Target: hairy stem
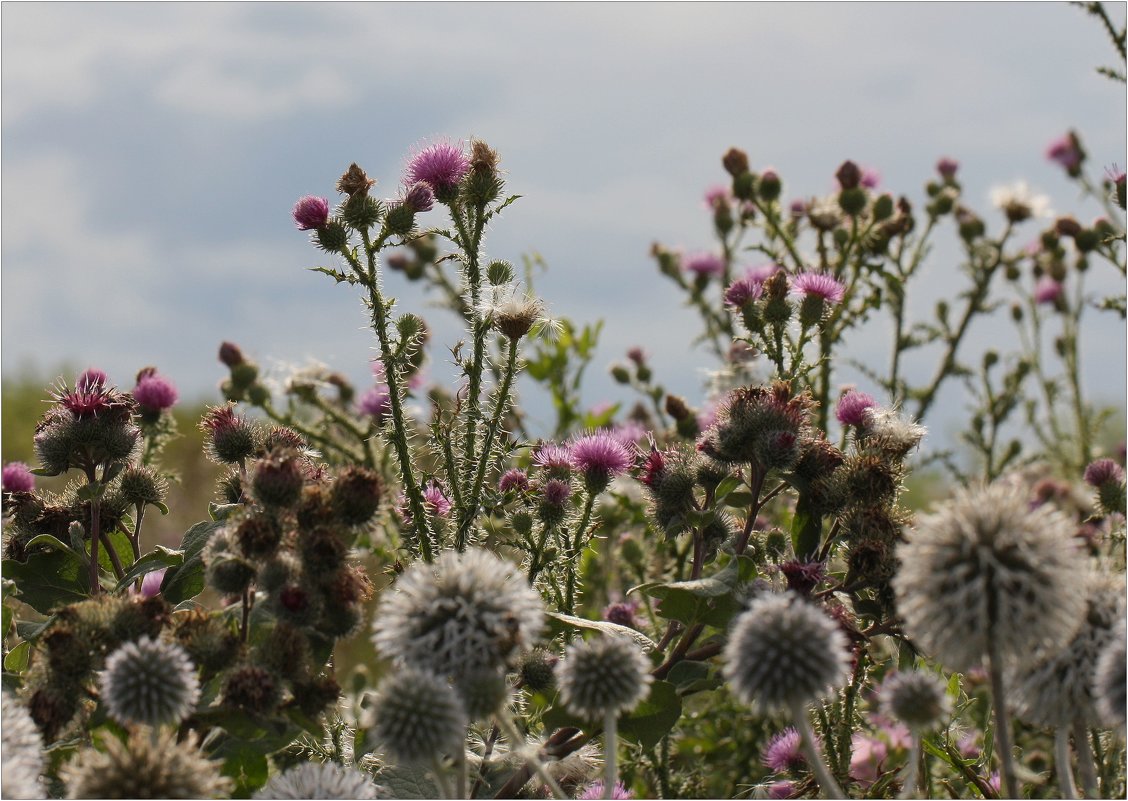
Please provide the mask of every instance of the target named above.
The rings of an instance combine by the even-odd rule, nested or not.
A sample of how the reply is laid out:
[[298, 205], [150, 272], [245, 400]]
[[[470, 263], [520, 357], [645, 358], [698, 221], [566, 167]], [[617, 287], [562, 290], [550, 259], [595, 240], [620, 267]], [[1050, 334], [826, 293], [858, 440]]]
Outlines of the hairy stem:
[[817, 748], [816, 741], [808, 719], [806, 711], [801, 705], [796, 704], [791, 707], [792, 720], [800, 734], [802, 750], [825, 798], [846, 798], [846, 796], [829, 770]]
[[1092, 751], [1089, 744], [1088, 733], [1082, 723], [1075, 723], [1073, 727], [1074, 745], [1078, 758], [1078, 765], [1085, 794], [1087, 798], [1100, 798], [1099, 784]]
[[569, 797], [552, 777], [536, 754], [530, 753], [525, 746], [525, 741], [507, 712], [502, 712], [495, 716], [495, 720], [505, 736], [510, 742], [512, 750], [517, 753], [523, 754], [529, 766], [550, 790], [555, 799], [568, 799]]
[[995, 742], [1001, 768], [1002, 790], [1006, 798], [1017, 798], [1017, 781], [1011, 743], [1010, 719], [1006, 706], [1006, 700], [1002, 662], [996, 639], [992, 635], [989, 639], [989, 670], [996, 724]]
[[1069, 743], [1069, 727], [1059, 726], [1055, 731], [1055, 768], [1058, 775], [1059, 785], [1062, 799], [1078, 799], [1077, 790], [1072, 770]]
[[596, 495], [592, 492], [588, 491], [583, 513], [575, 531], [570, 550], [567, 576], [566, 593], [566, 614], [574, 614], [576, 588], [584, 537], [589, 524]]

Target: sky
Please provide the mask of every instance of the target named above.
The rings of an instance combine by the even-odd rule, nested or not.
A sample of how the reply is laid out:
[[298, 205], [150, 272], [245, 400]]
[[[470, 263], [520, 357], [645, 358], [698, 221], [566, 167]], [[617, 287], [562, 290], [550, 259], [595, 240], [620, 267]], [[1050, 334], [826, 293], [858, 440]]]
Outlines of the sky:
[[[923, 187], [940, 155], [959, 159], [966, 200], [997, 232], [1002, 218], [988, 203], [990, 187], [1024, 178], [1058, 210], [1088, 221], [1100, 214], [1044, 155], [1048, 143], [1072, 127], [1082, 135], [1094, 177], [1127, 159], [1125, 88], [1094, 73], [1116, 55], [1097, 22], [1065, 3], [911, 4], [212, 3], [5, 3], [0, 11], [2, 234], [0, 349], [3, 376], [98, 364], [127, 387], [138, 368], [152, 364], [174, 378], [185, 397], [218, 400], [218, 344], [229, 339], [276, 372], [317, 359], [366, 385], [373, 343], [356, 293], [304, 268], [325, 262], [293, 225], [289, 210], [302, 194], [334, 196], [333, 182], [355, 160], [392, 196], [411, 147], [435, 137], [482, 138], [500, 152], [511, 190], [524, 196], [497, 223], [485, 242], [489, 257], [515, 260], [535, 250], [550, 266], [536, 286], [554, 314], [606, 325], [584, 401], [630, 400], [605, 371], [632, 344], [647, 348], [658, 380], [697, 403], [710, 357], [687, 344], [698, 324], [647, 254], [653, 241], [697, 251], [712, 245], [702, 192], [725, 179], [719, 157], [732, 145], [746, 149], [756, 170], [771, 165], [782, 175], [787, 198], [829, 193], [837, 166], [847, 157], [881, 172], [882, 187], [922, 205]], [[1085, 340], [1084, 368], [1094, 398], [1124, 407], [1125, 337], [1121, 320], [1093, 315]], [[387, 287], [435, 330], [432, 376], [448, 380], [442, 354], [461, 334], [459, 322], [393, 275]], [[953, 293], [957, 252], [950, 234], [932, 253], [914, 315], [927, 315], [938, 293]], [[888, 330], [879, 323], [851, 344], [852, 355], [884, 365]], [[954, 387], [939, 407], [938, 426], [959, 427], [965, 406]], [[973, 330], [972, 348], [1006, 340], [1010, 325], [999, 321]], [[1093, 291], [1123, 287], [1115, 274], [1093, 277]], [[545, 400], [525, 384], [528, 401], [547, 423]], [[1123, 21], [1125, 4], [1109, 6]]]

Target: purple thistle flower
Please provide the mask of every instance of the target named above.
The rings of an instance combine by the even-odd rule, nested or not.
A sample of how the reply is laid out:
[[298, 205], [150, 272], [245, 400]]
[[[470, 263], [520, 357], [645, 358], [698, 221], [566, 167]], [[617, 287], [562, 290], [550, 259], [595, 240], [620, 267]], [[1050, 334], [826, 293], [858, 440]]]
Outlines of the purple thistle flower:
[[881, 179], [880, 173], [876, 170], [872, 168], [863, 168], [860, 182], [862, 186], [868, 189], [874, 189], [879, 186]]
[[91, 389], [96, 386], [106, 386], [108, 382], [107, 374], [103, 371], [94, 367], [90, 367], [81, 373], [76, 380], [76, 389], [83, 392]]
[[1052, 304], [1056, 303], [1063, 293], [1064, 288], [1063, 284], [1049, 276], [1044, 276], [1037, 283], [1034, 289], [1034, 300], [1038, 305]]
[[936, 163], [936, 170], [941, 177], [946, 180], [952, 180], [955, 176], [959, 167], [959, 163], [955, 160], [948, 157], [943, 157]]
[[851, 389], [840, 398], [836, 410], [836, 417], [841, 424], [857, 427], [862, 427], [865, 423], [865, 413], [867, 409], [874, 408], [878, 406], [874, 398], [867, 394]]
[[801, 749], [801, 740], [800, 735], [794, 727], [788, 727], [776, 735], [768, 742], [761, 755], [762, 764], [774, 773], [785, 773], [802, 767], [806, 761]]
[[801, 562], [797, 560], [792, 560], [779, 565], [779, 570], [783, 574], [790, 589], [804, 596], [809, 596], [811, 592], [826, 576], [825, 568], [822, 562]]
[[177, 389], [170, 379], [157, 373], [154, 369], [147, 369], [139, 375], [137, 383], [133, 391], [133, 396], [142, 410], [156, 412], [170, 408], [177, 403], [179, 397]]
[[448, 141], [440, 141], [418, 151], [412, 156], [407, 168], [407, 183], [412, 184], [423, 181], [430, 186], [435, 193], [442, 194], [452, 192], [470, 168], [470, 162], [464, 151], [461, 143], [456, 145]]
[[147, 599], [151, 598], [159, 594], [160, 590], [167, 568], [161, 568], [161, 569], [147, 573], [142, 580], [141, 586], [139, 590], [131, 586], [130, 590], [131, 594]]
[[710, 210], [714, 210], [721, 205], [727, 205], [732, 199], [731, 191], [729, 187], [722, 185], [716, 185], [707, 189], [704, 195], [704, 201], [706, 205]]
[[528, 489], [529, 485], [528, 477], [525, 471], [518, 468], [513, 468], [504, 473], [499, 481], [498, 488], [499, 492], [503, 493], [513, 490], [523, 491]]
[[739, 309], [744, 307], [748, 302], [757, 300], [763, 295], [763, 287], [762, 282], [750, 277], [746, 276], [735, 281], [725, 290], [724, 299], [727, 304]]
[[1058, 164], [1071, 175], [1076, 175], [1079, 171], [1084, 155], [1076, 136], [1071, 132], [1052, 141], [1046, 149], [1046, 158]]
[[597, 473], [609, 476], [620, 474], [633, 464], [633, 456], [629, 449], [618, 439], [606, 432], [597, 432], [580, 437], [572, 442], [570, 449], [572, 462], [574, 467], [586, 475]]
[[452, 504], [439, 484], [432, 480], [423, 490], [423, 498], [430, 512], [436, 516], [441, 517], [445, 517], [449, 515], [452, 509]]
[[872, 786], [877, 780], [881, 773], [882, 764], [888, 754], [888, 747], [883, 741], [873, 736], [859, 732], [855, 732], [851, 739], [852, 752], [849, 773], [850, 778], [864, 788]]
[[[576, 798], [582, 801], [590, 801], [594, 799], [602, 799], [604, 796], [604, 780], [597, 780], [585, 788], [581, 795]], [[633, 791], [627, 790], [621, 782], [618, 782], [613, 786], [611, 798], [621, 800], [634, 798]]]
[[767, 793], [769, 799], [786, 799], [791, 798], [795, 791], [794, 783], [788, 780], [774, 782], [768, 786]]
[[[1084, 481], [1091, 486], [1098, 488], [1109, 483], [1121, 484], [1125, 479], [1125, 473], [1122, 467], [1111, 458], [1102, 458], [1089, 463], [1084, 472]], [[5, 467], [5, 489], [7, 482], [6, 476], [7, 467]]]
[[544, 498], [545, 502], [556, 507], [562, 507], [567, 501], [571, 494], [571, 486], [569, 482], [556, 478], [546, 481], [543, 488]]
[[35, 479], [28, 466], [22, 462], [11, 462], [4, 465], [2, 469], [2, 488], [4, 492], [30, 492], [34, 489]]
[[641, 423], [635, 420], [629, 419], [625, 421], [617, 424], [608, 431], [610, 435], [618, 440], [629, 450], [633, 451], [634, 447], [641, 440], [650, 434], [649, 430]]
[[808, 208], [807, 202], [800, 199], [796, 199], [791, 202], [789, 209], [791, 216], [795, 219], [800, 219], [806, 215]]
[[646, 352], [639, 346], [633, 346], [627, 350], [626, 354], [628, 359], [635, 363], [638, 366], [643, 366], [646, 361]]
[[403, 204], [409, 208], [414, 212], [419, 213], [429, 211], [433, 208], [435, 198], [430, 185], [424, 182], [416, 182], [406, 189], [402, 200]]
[[720, 256], [713, 253], [697, 253], [685, 257], [683, 264], [685, 270], [704, 277], [717, 276], [723, 275], [725, 268], [725, 260]]
[[602, 610], [602, 615], [603, 619], [609, 622], [631, 628], [638, 629], [639, 625], [635, 615], [639, 608], [638, 601], [630, 601], [628, 602], [618, 602], [610, 604]]
[[546, 470], [565, 470], [570, 472], [573, 464], [570, 448], [565, 444], [548, 443], [539, 447], [532, 458], [533, 463]]
[[372, 417], [378, 422], [382, 422], [390, 412], [391, 404], [390, 391], [386, 384], [378, 383], [363, 394], [358, 401], [358, 409], [362, 414]]
[[820, 298], [824, 301], [836, 304], [841, 302], [845, 296], [846, 287], [831, 276], [823, 273], [804, 272], [793, 276], [792, 286], [796, 293], [803, 296], [815, 296]]
[[325, 198], [310, 195], [300, 198], [293, 208], [292, 215], [298, 230], [315, 230], [326, 226], [329, 215], [329, 201]]
[[765, 282], [774, 275], [784, 269], [778, 264], [772, 262], [752, 267], [748, 267], [745, 272], [745, 277], [761, 283]]

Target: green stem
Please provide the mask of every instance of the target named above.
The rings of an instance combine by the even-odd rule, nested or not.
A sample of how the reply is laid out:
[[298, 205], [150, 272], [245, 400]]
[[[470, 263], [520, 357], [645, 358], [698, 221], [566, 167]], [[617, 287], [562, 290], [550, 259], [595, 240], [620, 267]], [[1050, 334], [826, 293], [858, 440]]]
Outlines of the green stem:
[[566, 614], [574, 614], [577, 577], [583, 544], [583, 538], [589, 524], [595, 499], [595, 493], [588, 491], [585, 506], [579, 523], [576, 529], [571, 545], [567, 578], [566, 595]]
[[440, 797], [444, 799], [450, 799], [457, 798], [451, 786], [445, 769], [439, 757], [435, 756], [431, 761], [432, 772]]
[[120, 581], [125, 575], [124, 569], [119, 557], [110, 540], [108, 532], [103, 531], [99, 534], [114, 571], [116, 578]]
[[1082, 723], [1074, 723], [1073, 729], [1074, 743], [1078, 758], [1078, 765], [1083, 787], [1087, 798], [1093, 799], [1100, 798], [1099, 784], [1092, 751], [1089, 744], [1088, 733]]
[[316, 432], [294, 419], [292, 415], [284, 415], [277, 411], [269, 400], [265, 400], [260, 407], [271, 419], [280, 424], [295, 430], [313, 444], [320, 446], [326, 450], [334, 450], [348, 461], [354, 462], [363, 461], [355, 453], [330, 438]]
[[927, 797], [927, 794], [920, 794], [919, 782], [921, 751], [920, 735], [914, 731], [911, 736], [911, 742], [902, 780], [902, 789], [899, 798], [906, 799], [918, 797]]
[[618, 775], [617, 764], [617, 715], [615, 711], [610, 711], [605, 714], [604, 725], [604, 741], [605, 771], [604, 776], [603, 799], [612, 799], [614, 788], [617, 782]]
[[825, 798], [846, 798], [846, 796], [829, 770], [818, 751], [815, 738], [805, 711], [801, 705], [796, 704], [791, 707], [792, 720], [800, 734], [802, 750]]
[[1077, 790], [1071, 766], [1069, 742], [1069, 728], [1064, 726], [1059, 726], [1055, 731], [1055, 768], [1058, 775], [1059, 785], [1063, 799], [1078, 799]]
[[1000, 761], [1002, 789], [1005, 798], [1018, 798], [1017, 791], [1018, 787], [1011, 743], [1010, 719], [1006, 706], [1006, 700], [1002, 662], [996, 638], [989, 635], [989, 670], [996, 724], [995, 737], [996, 750]]

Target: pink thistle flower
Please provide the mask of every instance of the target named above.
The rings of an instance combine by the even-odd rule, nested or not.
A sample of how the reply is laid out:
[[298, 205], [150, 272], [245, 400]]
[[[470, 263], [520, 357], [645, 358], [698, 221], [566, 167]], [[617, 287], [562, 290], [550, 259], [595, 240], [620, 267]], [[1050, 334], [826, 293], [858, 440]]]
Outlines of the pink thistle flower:
[[801, 749], [801, 740], [799, 732], [793, 727], [788, 727], [774, 736], [765, 747], [761, 755], [762, 764], [774, 773], [784, 773], [795, 770], [806, 764], [806, 760]]
[[820, 562], [803, 562], [792, 560], [779, 565], [779, 570], [783, 574], [790, 589], [804, 596], [809, 596], [811, 592], [826, 576], [824, 565]]
[[1122, 467], [1111, 458], [1102, 458], [1089, 463], [1084, 472], [1084, 481], [1091, 486], [1097, 488], [1110, 483], [1119, 484], [1125, 481], [1125, 473]]
[[867, 409], [874, 408], [878, 405], [874, 398], [867, 394], [851, 389], [840, 398], [836, 410], [836, 417], [841, 424], [857, 427], [865, 426], [865, 413]]
[[244, 421], [236, 415], [234, 407], [228, 405], [219, 407], [211, 407], [205, 413], [200, 424], [201, 430], [213, 436], [221, 436], [242, 425]]
[[623, 473], [634, 462], [631, 452], [620, 440], [606, 432], [596, 432], [578, 438], [572, 442], [570, 449], [573, 466], [586, 475], [594, 473], [611, 476]]
[[1001, 776], [999, 771], [993, 771], [987, 781], [987, 785], [993, 789], [998, 794], [1001, 788]]
[[373, 417], [377, 422], [381, 422], [390, 414], [391, 404], [390, 391], [386, 384], [378, 383], [363, 394], [358, 401], [358, 409], [361, 414]]
[[722, 185], [716, 185], [707, 189], [704, 195], [704, 201], [707, 207], [711, 210], [715, 210], [719, 205], [728, 204], [732, 199], [731, 191], [729, 187]]
[[792, 287], [799, 296], [815, 296], [826, 302], [834, 304], [840, 303], [845, 295], [846, 287], [831, 276], [823, 273], [804, 272], [793, 276]]
[[1034, 300], [1038, 305], [1054, 304], [1061, 298], [1064, 290], [1063, 284], [1049, 276], [1044, 276], [1037, 283], [1034, 289]]
[[960, 738], [957, 744], [957, 751], [963, 758], [968, 759], [976, 758], [980, 755], [981, 751], [978, 740], [978, 735], [975, 733], [970, 733]]
[[412, 184], [419, 182], [427, 183], [435, 193], [440, 195], [447, 194], [453, 191], [470, 168], [470, 163], [461, 142], [456, 145], [448, 141], [439, 141], [416, 152], [409, 161], [407, 168], [407, 183]]
[[545, 482], [543, 489], [544, 498], [545, 502], [552, 506], [559, 507], [563, 507], [572, 493], [570, 482], [554, 478]]
[[881, 765], [887, 756], [888, 750], [886, 744], [876, 737], [855, 731], [851, 739], [852, 747], [852, 753], [849, 771], [849, 776], [861, 786], [866, 789], [876, 782], [881, 772]]
[[1047, 159], [1058, 164], [1072, 176], [1078, 175], [1085, 155], [1075, 134], [1070, 132], [1050, 142], [1045, 153]]
[[131, 586], [130, 593], [145, 599], [149, 599], [159, 594], [160, 590], [167, 568], [160, 569], [147, 573], [142, 580], [140, 589]]
[[120, 407], [120, 401], [111, 388], [107, 388], [104, 383], [87, 381], [81, 389], [77, 387], [73, 391], [67, 390], [65, 386], [61, 388], [56, 396], [56, 400], [78, 418], [84, 418], [95, 417], [110, 410], [114, 406]]
[[726, 304], [738, 309], [743, 308], [748, 302], [758, 300], [763, 294], [763, 283], [750, 277], [746, 276], [735, 281], [725, 290], [724, 297]]
[[626, 354], [628, 359], [635, 363], [638, 366], [643, 366], [647, 360], [646, 352], [640, 346], [634, 346], [627, 350]]
[[529, 482], [528, 477], [525, 471], [518, 468], [513, 468], [504, 473], [499, 481], [498, 488], [499, 492], [505, 493], [511, 490], [524, 491], [529, 488]]
[[422, 182], [416, 182], [406, 189], [402, 200], [403, 204], [416, 213], [426, 212], [432, 210], [435, 199], [433, 192], [429, 184]]
[[640, 604], [636, 601], [630, 601], [628, 602], [619, 602], [611, 603], [602, 610], [602, 615], [603, 619], [609, 622], [631, 628], [638, 629], [639, 625], [636, 615]]
[[539, 447], [532, 458], [533, 463], [547, 470], [564, 470], [570, 472], [573, 465], [570, 448], [565, 444], [547, 443]]
[[794, 783], [786, 780], [771, 783], [767, 789], [767, 794], [769, 799], [787, 799], [792, 797], [795, 791]]
[[685, 257], [683, 264], [685, 270], [698, 276], [707, 277], [723, 275], [725, 268], [725, 260], [720, 256], [713, 253], [697, 253]]
[[[604, 780], [598, 780], [587, 786], [581, 794], [576, 798], [582, 801], [590, 801], [594, 799], [602, 799], [604, 796]], [[617, 782], [612, 789], [611, 798], [619, 800], [634, 799], [633, 791], [627, 790], [621, 782]]]
[[108, 383], [108, 378], [105, 372], [96, 368], [90, 367], [81, 373], [76, 380], [76, 389], [80, 391], [86, 391], [91, 389], [96, 386], [106, 386]]
[[652, 442], [650, 451], [643, 466], [639, 480], [648, 487], [654, 487], [665, 471], [665, 459], [662, 453], [656, 449]]
[[1, 482], [3, 492], [30, 492], [34, 489], [35, 478], [27, 464], [21, 462], [11, 462], [3, 465]]
[[943, 157], [936, 163], [936, 170], [941, 177], [946, 180], [953, 180], [959, 168], [959, 163], [955, 160], [948, 157]]
[[429, 511], [434, 515], [440, 517], [445, 517], [449, 515], [452, 509], [452, 504], [440, 485], [436, 481], [432, 480], [423, 490], [423, 499]]
[[863, 168], [860, 182], [862, 186], [868, 189], [875, 189], [880, 185], [881, 179], [880, 173], [876, 169], [870, 168]]
[[292, 215], [298, 230], [313, 230], [325, 227], [329, 217], [329, 202], [327, 198], [312, 196], [313, 195], [300, 198], [293, 208]]
[[765, 282], [774, 275], [783, 269], [779, 264], [773, 263], [768, 263], [747, 268], [745, 272], [745, 277], [761, 283]]
[[805, 216], [808, 210], [808, 205], [806, 201], [797, 198], [790, 203], [789, 210], [792, 218], [799, 219]]
[[170, 408], [175, 405], [179, 398], [178, 392], [174, 384], [166, 377], [149, 368], [145, 370], [138, 376], [138, 380], [132, 394], [142, 410], [156, 412]]

